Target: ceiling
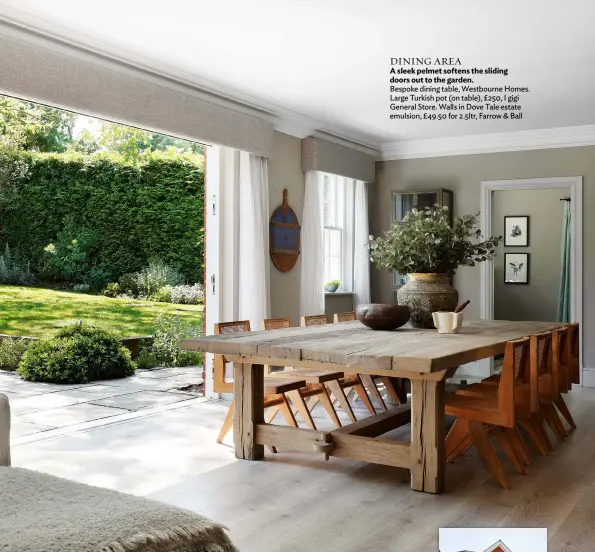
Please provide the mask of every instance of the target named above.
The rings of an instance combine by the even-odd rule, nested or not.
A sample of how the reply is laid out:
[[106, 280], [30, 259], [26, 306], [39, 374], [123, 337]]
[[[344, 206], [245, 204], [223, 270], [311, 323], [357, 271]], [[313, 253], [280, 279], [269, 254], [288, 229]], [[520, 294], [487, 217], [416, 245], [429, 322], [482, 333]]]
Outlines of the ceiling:
[[[202, 0], [102, 0], [98, 2], [71, 0], [0, 0], [0, 17], [21, 22], [78, 44], [237, 98], [267, 110], [278, 108], [317, 120], [321, 129], [375, 146], [400, 141], [595, 124], [595, 31], [595, 2], [588, 0], [503, 0], [488, 3], [471, 0], [428, 0], [416, 3], [393, 0], [251, 0]], [[463, 67], [493, 67], [509, 69], [509, 77], [480, 77], [475, 84], [525, 86], [531, 89], [523, 98], [523, 120], [513, 121], [406, 121], [389, 119], [390, 57], [427, 57], [459, 57]]]

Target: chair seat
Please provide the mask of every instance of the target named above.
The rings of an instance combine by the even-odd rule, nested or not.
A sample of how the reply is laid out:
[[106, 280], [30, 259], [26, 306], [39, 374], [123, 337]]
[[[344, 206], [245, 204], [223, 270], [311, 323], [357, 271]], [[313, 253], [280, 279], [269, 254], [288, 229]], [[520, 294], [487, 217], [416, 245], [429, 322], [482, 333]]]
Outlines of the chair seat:
[[287, 370], [280, 372], [275, 372], [268, 375], [271, 378], [281, 378], [291, 380], [297, 379], [302, 380], [309, 384], [319, 384], [343, 378], [344, 374], [343, 372], [334, 372], [303, 369], [294, 369], [292, 370]]
[[453, 395], [447, 395], [445, 398], [445, 408], [447, 414], [456, 416], [460, 414], [460, 409], [464, 409], [473, 410], [493, 412], [498, 411], [498, 398], [497, 394], [493, 395], [486, 395], [470, 396], [457, 393]]
[[[479, 395], [498, 395], [498, 385], [494, 385], [493, 382], [486, 382], [482, 381], [482, 382], [477, 383], [466, 386], [457, 390], [455, 394], [466, 395], [470, 395], [474, 396]], [[515, 386], [519, 386], [524, 383], [520, 380], [515, 381]]]
[[270, 377], [264, 377], [264, 391], [265, 395], [273, 395], [280, 394], [306, 387], [306, 381], [303, 379], [298, 379]]

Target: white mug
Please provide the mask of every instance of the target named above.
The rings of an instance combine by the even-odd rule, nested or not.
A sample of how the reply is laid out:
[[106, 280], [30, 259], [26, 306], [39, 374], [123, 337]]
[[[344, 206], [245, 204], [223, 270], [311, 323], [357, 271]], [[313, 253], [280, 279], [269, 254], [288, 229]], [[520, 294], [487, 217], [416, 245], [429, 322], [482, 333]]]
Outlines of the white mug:
[[439, 333], [446, 333], [450, 334], [455, 333], [459, 333], [463, 320], [463, 313], [445, 312], [433, 312], [432, 314], [435, 327], [436, 327]]

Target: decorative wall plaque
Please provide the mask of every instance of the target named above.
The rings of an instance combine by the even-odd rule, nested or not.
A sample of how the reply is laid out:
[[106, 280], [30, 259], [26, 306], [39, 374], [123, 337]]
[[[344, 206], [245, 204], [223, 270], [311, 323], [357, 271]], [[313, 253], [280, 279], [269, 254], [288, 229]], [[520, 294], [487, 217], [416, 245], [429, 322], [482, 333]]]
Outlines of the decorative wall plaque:
[[301, 227], [295, 213], [288, 203], [287, 198], [287, 189], [283, 189], [283, 203], [275, 209], [270, 220], [270, 253], [272, 261], [276, 268], [282, 272], [289, 272], [295, 265], [300, 252], [300, 233]]

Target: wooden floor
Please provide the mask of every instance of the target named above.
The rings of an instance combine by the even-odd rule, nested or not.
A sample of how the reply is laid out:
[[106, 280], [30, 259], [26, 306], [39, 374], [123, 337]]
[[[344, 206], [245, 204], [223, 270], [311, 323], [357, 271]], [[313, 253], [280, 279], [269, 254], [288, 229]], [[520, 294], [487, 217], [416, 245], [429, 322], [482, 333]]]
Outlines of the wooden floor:
[[[242, 552], [305, 552], [322, 550], [326, 552], [360, 552], [365, 551], [426, 552], [438, 549], [438, 528], [446, 527], [547, 527], [551, 552], [592, 552], [595, 548], [595, 390], [575, 389], [568, 398], [579, 428], [548, 457], [542, 458], [533, 453], [534, 464], [527, 476], [515, 475], [509, 465], [512, 491], [502, 490], [483, 467], [473, 451], [447, 468], [447, 492], [437, 497], [409, 490], [409, 473], [404, 470], [338, 459], [327, 462], [315, 454], [281, 452], [276, 455], [268, 453], [264, 462], [234, 461], [151, 495], [155, 498], [196, 511], [228, 525], [233, 540]], [[221, 419], [226, 411], [222, 404]]]

